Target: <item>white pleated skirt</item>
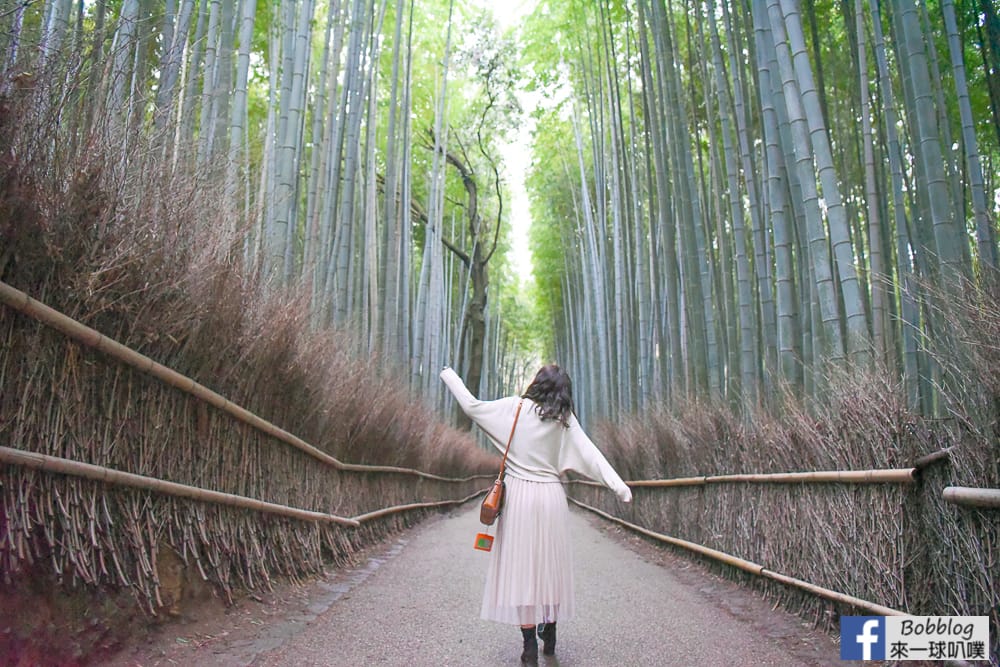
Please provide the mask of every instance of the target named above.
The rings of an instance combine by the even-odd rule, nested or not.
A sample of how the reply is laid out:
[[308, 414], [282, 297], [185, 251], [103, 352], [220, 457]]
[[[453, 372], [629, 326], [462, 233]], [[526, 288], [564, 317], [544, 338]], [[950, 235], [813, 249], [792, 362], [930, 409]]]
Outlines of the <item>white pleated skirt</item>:
[[508, 624], [522, 625], [569, 620], [574, 612], [573, 572], [569, 528], [569, 512], [565, 493], [561, 483], [536, 482], [513, 478], [509, 474], [506, 478], [506, 497], [501, 515], [497, 522], [497, 531], [490, 558], [481, 611], [482, 619]]

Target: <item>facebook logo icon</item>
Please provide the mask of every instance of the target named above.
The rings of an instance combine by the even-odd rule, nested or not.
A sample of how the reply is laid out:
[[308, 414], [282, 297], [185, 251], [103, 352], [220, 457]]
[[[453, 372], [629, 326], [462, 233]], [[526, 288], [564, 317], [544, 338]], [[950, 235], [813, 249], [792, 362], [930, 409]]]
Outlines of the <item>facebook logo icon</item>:
[[885, 660], [885, 616], [840, 616], [841, 630], [840, 636], [841, 648], [841, 660]]

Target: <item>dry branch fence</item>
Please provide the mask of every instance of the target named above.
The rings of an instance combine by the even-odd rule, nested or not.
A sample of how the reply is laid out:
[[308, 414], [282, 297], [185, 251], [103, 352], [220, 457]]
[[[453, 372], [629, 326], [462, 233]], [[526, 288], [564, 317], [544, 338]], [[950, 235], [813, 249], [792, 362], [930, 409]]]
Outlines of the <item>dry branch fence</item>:
[[[856, 471], [814, 471], [804, 472], [715, 475], [667, 479], [631, 480], [626, 482], [630, 488], [651, 488], [662, 489], [732, 483], [767, 484], [815, 484], [830, 483], [853, 484], [911, 484], [915, 482], [919, 467]], [[760, 564], [699, 544], [653, 531], [615, 516], [571, 497], [573, 503], [604, 518], [655, 540], [675, 546], [760, 577], [772, 579], [832, 601], [846, 604], [871, 614], [884, 615], [902, 615], [906, 612], [839, 592], [770, 570]], [[596, 483], [573, 479], [573, 484], [600, 488]]]
[[[5, 584], [40, 567], [70, 586], [77, 582], [130, 588], [151, 613], [177, 609], [183, 587], [166, 584], [165, 563], [174, 561], [171, 551], [196, 575], [211, 582], [229, 600], [234, 591], [265, 586], [276, 573], [294, 578], [320, 571], [326, 562], [345, 562], [357, 548], [406, 524], [425, 510], [461, 504], [478, 495], [485, 475], [446, 476], [402, 465], [348, 464], [193, 380], [0, 282], [0, 300], [8, 306], [1, 315], [0, 379], [5, 387], [0, 404], [4, 438], [16, 447], [0, 446], [0, 567]], [[309, 425], [332, 440], [407, 438], [414, 430], [427, 439], [460, 441], [463, 437], [431, 422], [393, 423], [390, 406], [371, 405], [377, 415], [349, 415], [341, 424]], [[45, 324], [35, 328], [13, 311]], [[399, 422], [418, 420], [413, 415], [397, 414]], [[71, 340], [52, 336], [53, 328]], [[108, 356], [125, 365], [107, 364]]]
[[[895, 455], [909, 453], [914, 465], [904, 468], [698, 475], [627, 481], [635, 497], [627, 506], [600, 485], [575, 479], [570, 486], [573, 503], [645, 537], [697, 554], [725, 574], [760, 589], [783, 604], [813, 619], [820, 625], [835, 628], [840, 614], [982, 615], [990, 617], [993, 660], [1000, 649], [1000, 606], [998, 537], [1000, 489], [951, 486], [956, 478], [968, 477], [954, 459], [961, 447], [941, 447], [950, 435], [911, 428], [908, 442], [898, 438]], [[719, 466], [724, 464], [732, 433], [717, 429], [722, 438], [715, 448]], [[636, 436], [633, 432], [616, 432], [609, 426], [607, 439], [622, 441]], [[665, 461], [652, 458], [641, 470], [663, 469]], [[672, 443], [672, 450], [691, 453], [686, 442]], [[935, 444], [939, 449], [926, 456], [919, 451]], [[675, 470], [692, 462], [674, 460]], [[757, 438], [757, 434], [743, 432], [739, 438]]]

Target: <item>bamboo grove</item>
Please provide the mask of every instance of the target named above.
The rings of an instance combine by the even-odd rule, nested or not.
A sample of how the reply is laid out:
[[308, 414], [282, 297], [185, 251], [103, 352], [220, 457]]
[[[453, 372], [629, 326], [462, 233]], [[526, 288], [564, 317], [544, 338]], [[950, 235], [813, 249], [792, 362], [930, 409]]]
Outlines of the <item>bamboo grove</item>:
[[[124, 183], [140, 168], [201, 177], [225, 205], [220, 219], [203, 221], [216, 233], [218, 253], [257, 270], [272, 290], [307, 294], [314, 322], [355, 330], [358, 350], [409, 374], [412, 388], [442, 399], [435, 371], [450, 362], [487, 395], [516, 385], [538, 338], [552, 331], [546, 355], [567, 365], [583, 386], [600, 388], [600, 400], [581, 395], [581, 413], [601, 417], [681, 396], [723, 398], [738, 406], [765, 403], [783, 387], [805, 396], [821, 396], [831, 368], [875, 365], [902, 379], [912, 408], [934, 415], [943, 378], [929, 345], [946, 344], [948, 331], [930, 303], [930, 290], [952, 291], [990, 276], [997, 262], [996, 201], [1000, 90], [1000, 18], [989, 0], [795, 1], [718, 2], [541, 0], [513, 33], [502, 34], [485, 8], [467, 2], [386, 0], [98, 0], [16, 3], [0, 11], [1, 83], [5, 96], [48, 88], [49, 111], [61, 125], [58, 145], [47, 146], [53, 160], [70, 162], [96, 141], [121, 143], [121, 158], [110, 167]], [[542, 319], [522, 301], [508, 260], [510, 205], [500, 148], [526, 119], [515, 92], [525, 84], [535, 90], [533, 162], [528, 184], [532, 199], [532, 252]]]
[[535, 161], [530, 180], [533, 220], [532, 239], [539, 293], [555, 325], [554, 356], [566, 360], [574, 376], [601, 391], [583, 410], [599, 417], [681, 397], [720, 398], [738, 406], [766, 405], [784, 389], [806, 397], [822, 397], [824, 384], [838, 367], [881, 368], [902, 381], [912, 409], [931, 415], [938, 411], [942, 374], [928, 348], [946, 344], [949, 332], [929, 302], [993, 277], [997, 261], [996, 205], [1000, 88], [1000, 19], [989, 1], [866, 0], [755, 0], [751, 2], [613, 1], [540, 3], [526, 25], [525, 51], [538, 87], [552, 103], [536, 113]]
[[202, 221], [215, 232], [218, 254], [255, 269], [272, 292], [307, 293], [315, 325], [356, 331], [358, 352], [412, 377], [412, 388], [441, 398], [437, 372], [444, 363], [462, 368], [473, 385], [498, 389], [513, 382], [530, 340], [526, 323], [503, 324], [518, 300], [505, 254], [509, 234], [504, 206], [507, 188], [497, 149], [519, 113], [511, 82], [516, 77], [509, 39], [502, 39], [484, 9], [448, 1], [416, 3], [404, 0], [98, 0], [94, 2], [49, 1], [6, 3], [0, 13], [0, 93], [49, 95], [48, 107], [61, 125], [58, 143], [47, 148], [53, 161], [71, 162], [95, 142], [121, 144], [120, 161], [108, 166], [125, 183], [139, 170], [155, 169], [167, 180], [185, 175], [199, 179], [226, 205], [219, 219]]

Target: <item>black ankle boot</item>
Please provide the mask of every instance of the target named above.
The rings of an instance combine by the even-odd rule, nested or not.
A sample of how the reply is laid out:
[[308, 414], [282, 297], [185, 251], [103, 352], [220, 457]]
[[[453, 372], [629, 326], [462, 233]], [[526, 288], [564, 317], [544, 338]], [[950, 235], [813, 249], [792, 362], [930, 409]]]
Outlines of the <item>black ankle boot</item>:
[[544, 641], [543, 652], [546, 655], [554, 655], [556, 642], [556, 622], [538, 624], [537, 636]]
[[529, 628], [521, 628], [523, 639], [523, 651], [521, 657], [521, 662], [531, 664], [537, 665], [538, 661], [538, 646], [535, 627]]

